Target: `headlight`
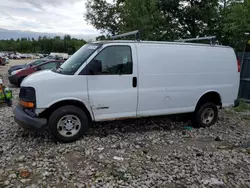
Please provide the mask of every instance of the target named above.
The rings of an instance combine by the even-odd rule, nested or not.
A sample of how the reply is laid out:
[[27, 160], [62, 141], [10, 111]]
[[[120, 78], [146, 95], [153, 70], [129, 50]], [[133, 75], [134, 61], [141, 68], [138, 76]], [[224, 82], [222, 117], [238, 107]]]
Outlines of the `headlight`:
[[14, 75], [23, 70], [24, 69], [21, 69], [11, 72], [11, 75]]
[[19, 95], [20, 103], [23, 106], [27, 108], [31, 108], [35, 107], [36, 99], [35, 89], [31, 87], [21, 87]]

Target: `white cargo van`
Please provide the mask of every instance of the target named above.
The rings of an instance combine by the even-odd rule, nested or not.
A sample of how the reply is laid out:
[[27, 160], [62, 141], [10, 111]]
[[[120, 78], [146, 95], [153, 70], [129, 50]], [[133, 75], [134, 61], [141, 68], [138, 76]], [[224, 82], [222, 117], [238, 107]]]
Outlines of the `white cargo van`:
[[240, 76], [240, 68], [233, 49], [225, 46], [176, 42], [116, 41], [116, 40], [91, 43], [85, 45], [81, 48], [57, 70], [46, 70], [35, 73], [27, 77], [22, 83], [19, 96], [20, 100], [14, 111], [16, 122], [26, 129], [38, 131], [47, 127], [52, 136], [60, 141], [69, 142], [79, 139], [88, 129], [93, 121], [103, 121], [127, 118], [133, 118], [185, 113], [191, 113], [194, 124], [205, 127], [213, 125], [216, 121], [218, 116], [218, 107], [226, 107], [238, 105], [237, 97], [238, 93]]

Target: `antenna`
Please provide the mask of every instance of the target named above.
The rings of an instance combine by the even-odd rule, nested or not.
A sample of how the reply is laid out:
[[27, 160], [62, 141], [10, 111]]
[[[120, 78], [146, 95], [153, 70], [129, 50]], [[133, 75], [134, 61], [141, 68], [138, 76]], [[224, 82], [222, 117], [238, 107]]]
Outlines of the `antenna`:
[[210, 40], [210, 44], [212, 45], [216, 44], [215, 43], [216, 36], [209, 36], [207, 37], [203, 37], [191, 38], [185, 39], [175, 40], [175, 42], [184, 42], [197, 41], [206, 40]]
[[120, 38], [134, 35], [135, 36], [135, 40], [139, 41], [140, 39], [140, 34], [139, 30], [134, 30], [136, 31], [133, 31], [125, 33], [118, 35], [111, 36], [111, 37], [113, 40], [116, 39]]

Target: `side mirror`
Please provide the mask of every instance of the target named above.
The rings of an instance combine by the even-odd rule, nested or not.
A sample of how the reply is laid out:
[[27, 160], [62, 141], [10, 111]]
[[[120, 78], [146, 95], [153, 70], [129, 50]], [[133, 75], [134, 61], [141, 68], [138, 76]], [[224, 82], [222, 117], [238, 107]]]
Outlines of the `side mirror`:
[[98, 74], [102, 72], [102, 64], [100, 60], [92, 60], [89, 64], [88, 72], [91, 76], [92, 75]]

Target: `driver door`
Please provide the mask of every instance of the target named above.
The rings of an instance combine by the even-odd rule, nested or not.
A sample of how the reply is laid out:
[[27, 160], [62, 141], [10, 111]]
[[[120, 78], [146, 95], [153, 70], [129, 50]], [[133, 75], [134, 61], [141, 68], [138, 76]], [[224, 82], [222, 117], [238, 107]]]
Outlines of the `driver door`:
[[105, 46], [87, 66], [87, 74], [88, 92], [90, 105], [96, 121], [105, 120], [124, 118], [136, 117], [137, 105], [137, 60], [135, 51], [135, 44], [131, 44], [121, 45], [117, 44], [113, 45], [110, 44]]

